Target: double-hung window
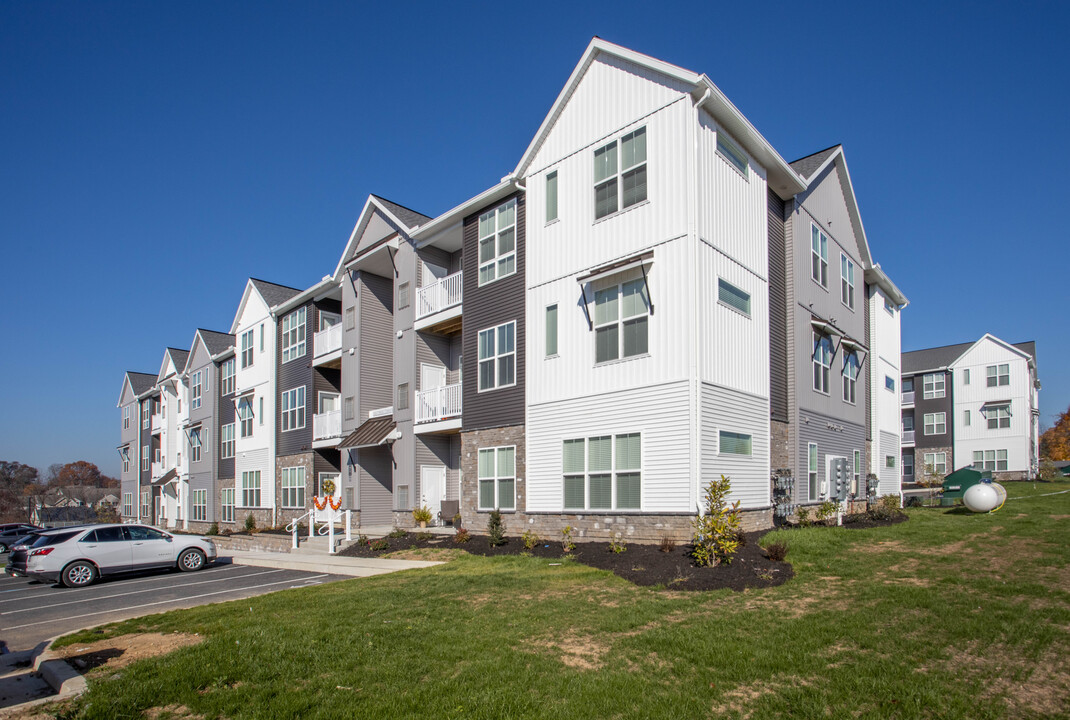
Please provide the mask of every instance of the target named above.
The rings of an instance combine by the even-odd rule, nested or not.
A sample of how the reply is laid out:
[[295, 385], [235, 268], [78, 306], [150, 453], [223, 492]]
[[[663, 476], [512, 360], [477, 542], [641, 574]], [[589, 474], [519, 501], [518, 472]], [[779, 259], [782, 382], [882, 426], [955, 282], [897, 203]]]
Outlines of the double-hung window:
[[142, 404], [142, 429], [149, 429], [151, 426], [152, 400], [150, 399], [144, 401]]
[[123, 447], [120, 451], [120, 453], [122, 460], [122, 469], [123, 473], [129, 472], [130, 464], [130, 459], [129, 452], [128, 448]]
[[914, 458], [912, 454], [904, 454], [902, 457], [902, 472], [903, 476], [914, 476]]
[[222, 395], [227, 395], [235, 393], [235, 362], [234, 358], [230, 358], [222, 363], [221, 370], [222, 381], [220, 390]]
[[281, 480], [282, 508], [305, 508], [305, 467], [298, 467], [287, 467], [281, 469]]
[[845, 352], [844, 355], [842, 375], [843, 393], [843, 400], [851, 404], [856, 404], [856, 399], [857, 379], [859, 372], [859, 363], [857, 353], [853, 352]]
[[144, 520], [151, 520], [150, 516], [151, 512], [151, 498], [150, 491], [142, 491], [140, 494], [140, 517]]
[[923, 399], [933, 399], [945, 397], [945, 377], [943, 373], [937, 373], [933, 374], [927, 374], [923, 376]]
[[478, 221], [478, 254], [479, 268], [478, 283], [480, 286], [516, 273], [516, 199], [514, 198], [495, 209], [482, 214]]
[[252, 366], [254, 362], [254, 330], [251, 329], [241, 335], [240, 344], [241, 367], [244, 369]]
[[594, 173], [595, 219], [599, 219], [646, 200], [647, 194], [646, 132], [644, 127], [627, 134], [594, 151]]
[[825, 394], [830, 394], [830, 371], [832, 359], [832, 344], [830, 336], [814, 331], [813, 336], [813, 390]]
[[947, 473], [946, 462], [946, 452], [941, 452], [937, 453], [924, 453], [925, 472], [939, 475], [943, 475]]
[[478, 390], [483, 391], [515, 385], [516, 355], [516, 322], [512, 321], [496, 327], [481, 330], [478, 334], [479, 375]]
[[150, 445], [143, 445], [141, 449], [141, 471], [149, 471], [151, 462], [150, 451]]
[[999, 471], [1006, 471], [1008, 468], [1008, 452], [1006, 449], [995, 450], [973, 451], [973, 466], [978, 469], [982, 470]]
[[1000, 405], [988, 405], [984, 409], [988, 429], [1005, 429], [1010, 428], [1011, 416], [1010, 405], [1006, 404]]
[[242, 473], [242, 507], [259, 507], [261, 503], [261, 471], [246, 471]]
[[235, 423], [230, 423], [221, 426], [221, 453], [220, 457], [223, 459], [229, 459], [235, 457]]
[[302, 307], [283, 318], [282, 333], [282, 362], [285, 363], [304, 356], [306, 349], [306, 307]]
[[192, 491], [192, 519], [196, 521], [205, 521], [207, 518], [207, 489], [196, 489]]
[[646, 284], [642, 277], [634, 280], [595, 291], [595, 362], [599, 363], [648, 354], [648, 325], [650, 306]]
[[202, 455], [202, 446], [201, 431], [199, 427], [190, 431], [189, 435], [190, 447], [190, 458], [191, 462], [200, 462]]
[[913, 432], [915, 428], [914, 425], [914, 419], [913, 415], [906, 415], [902, 417], [902, 428], [904, 432]]
[[1009, 385], [1009, 364], [1002, 364], [998, 365], [986, 366], [986, 386], [991, 387], [1004, 386]]
[[191, 377], [191, 392], [190, 409], [197, 409], [201, 407], [203, 386], [202, 385], [202, 371], [195, 371]]
[[237, 410], [238, 417], [240, 425], [239, 434], [241, 438], [253, 437], [253, 410], [251, 397], [248, 397], [239, 399]]
[[133, 515], [133, 493], [123, 493], [123, 509], [122, 513], [124, 517], [129, 517]]
[[851, 494], [857, 497], [859, 491], [861, 470], [861, 451], [855, 450], [853, 453], [853, 476], [851, 488]]
[[515, 482], [516, 478], [515, 463], [515, 445], [506, 447], [482, 448], [478, 453], [479, 510], [504, 509], [515, 510]]
[[946, 412], [940, 412], [938, 413], [926, 413], [923, 417], [923, 431], [925, 435], [940, 435], [946, 433]]
[[235, 488], [223, 488], [221, 492], [221, 518], [223, 522], [234, 522], [235, 492]]
[[301, 386], [282, 393], [282, 431], [289, 431], [305, 428], [305, 386]]
[[563, 442], [562, 460], [563, 478], [563, 504], [565, 510], [604, 510], [641, 509], [641, 437], [640, 433], [631, 433], [587, 438], [569, 439]]
[[808, 443], [808, 470], [807, 499], [810, 501], [816, 501], [819, 496], [818, 473], [818, 445], [815, 443]]
[[828, 238], [816, 225], [812, 224], [812, 279], [826, 288], [828, 287]]
[[130, 426], [130, 415], [131, 417], [130, 409], [130, 405], [123, 407], [123, 428], [127, 430]]
[[841, 252], [841, 301], [850, 308], [854, 310], [854, 278], [855, 266], [853, 261]]

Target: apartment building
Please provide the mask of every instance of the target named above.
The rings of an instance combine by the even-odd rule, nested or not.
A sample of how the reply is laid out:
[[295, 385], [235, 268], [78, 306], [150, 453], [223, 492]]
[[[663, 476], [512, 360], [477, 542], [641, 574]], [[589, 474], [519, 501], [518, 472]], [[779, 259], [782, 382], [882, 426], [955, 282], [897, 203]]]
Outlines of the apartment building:
[[977, 341], [902, 353], [902, 482], [915, 482], [929, 476], [937, 478], [963, 467], [971, 466], [992, 471], [994, 478], [1008, 480], [1027, 479], [1036, 475], [1039, 467], [1039, 389], [1035, 341], [1010, 344], [988, 333]]
[[146, 445], [151, 437], [151, 394], [155, 388], [157, 375], [128, 371], [124, 375], [120, 396], [117, 405], [120, 412], [120, 444], [117, 449], [121, 460], [120, 491], [120, 513], [124, 520], [136, 521], [142, 519], [140, 501], [143, 468], [147, 474], [151, 460], [151, 448]]

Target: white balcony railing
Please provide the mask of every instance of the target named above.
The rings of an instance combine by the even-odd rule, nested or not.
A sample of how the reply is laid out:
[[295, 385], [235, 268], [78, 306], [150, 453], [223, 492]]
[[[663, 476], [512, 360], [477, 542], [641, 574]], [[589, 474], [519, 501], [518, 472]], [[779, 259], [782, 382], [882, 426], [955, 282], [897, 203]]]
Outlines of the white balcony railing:
[[151, 416], [151, 431], [154, 435], [162, 430], [163, 422], [163, 418], [161, 414], [155, 414]]
[[915, 443], [915, 430], [909, 431], [903, 431], [902, 436], [902, 443]]
[[915, 391], [902, 393], [902, 405], [913, 405], [915, 402]]
[[416, 393], [416, 423], [432, 422], [461, 416], [461, 384], [457, 383]]
[[314, 357], [319, 357], [334, 351], [340, 350], [342, 346], [342, 326], [340, 322], [314, 334]]
[[332, 411], [324, 413], [316, 414], [313, 417], [313, 440], [329, 439], [341, 436], [341, 411]]
[[462, 304], [462, 272], [458, 272], [438, 280], [432, 284], [419, 288], [418, 292], [416, 313], [418, 318], [429, 316], [451, 307]]

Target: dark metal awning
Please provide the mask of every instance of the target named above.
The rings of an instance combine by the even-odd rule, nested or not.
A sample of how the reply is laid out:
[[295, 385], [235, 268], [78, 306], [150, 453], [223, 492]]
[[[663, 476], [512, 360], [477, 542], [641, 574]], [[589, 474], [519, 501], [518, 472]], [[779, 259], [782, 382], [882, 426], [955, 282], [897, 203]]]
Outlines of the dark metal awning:
[[338, 446], [339, 448], [356, 449], [380, 446], [387, 441], [396, 428], [396, 423], [390, 415], [378, 418], [372, 418], [366, 421], [342, 441]]
[[162, 487], [177, 479], [177, 469], [171, 469], [158, 479], [151, 482], [151, 487]]

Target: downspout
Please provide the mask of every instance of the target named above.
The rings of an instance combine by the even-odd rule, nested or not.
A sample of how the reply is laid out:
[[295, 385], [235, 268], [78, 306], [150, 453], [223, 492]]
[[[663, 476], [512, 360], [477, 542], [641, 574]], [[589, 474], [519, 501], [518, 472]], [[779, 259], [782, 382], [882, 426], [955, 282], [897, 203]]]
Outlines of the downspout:
[[690, 171], [688, 182], [688, 201], [689, 205], [688, 222], [688, 235], [691, 246], [692, 260], [688, 269], [688, 281], [692, 296], [696, 300], [692, 305], [689, 375], [692, 435], [691, 454], [692, 481], [690, 485], [692, 508], [697, 508], [700, 515], [702, 510], [699, 500], [701, 496], [700, 487], [702, 476], [701, 460], [702, 428], [699, 370], [699, 361], [700, 315], [703, 311], [702, 303], [697, 301], [699, 290], [699, 271], [698, 206], [699, 146], [698, 137], [701, 105], [712, 95], [712, 88], [707, 87], [699, 100], [693, 103], [693, 120], [690, 127], [691, 145]]

